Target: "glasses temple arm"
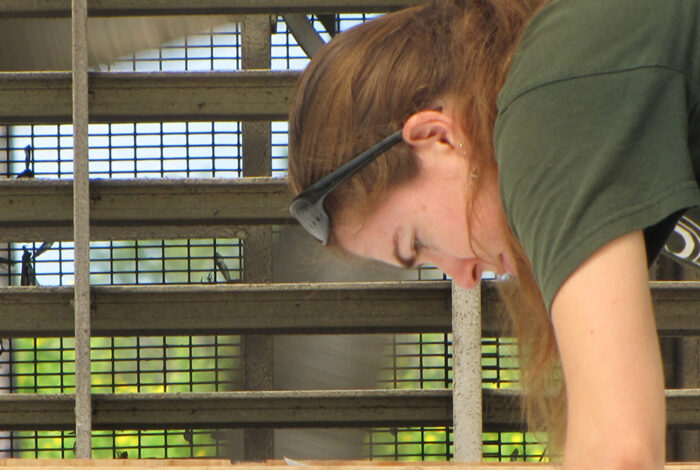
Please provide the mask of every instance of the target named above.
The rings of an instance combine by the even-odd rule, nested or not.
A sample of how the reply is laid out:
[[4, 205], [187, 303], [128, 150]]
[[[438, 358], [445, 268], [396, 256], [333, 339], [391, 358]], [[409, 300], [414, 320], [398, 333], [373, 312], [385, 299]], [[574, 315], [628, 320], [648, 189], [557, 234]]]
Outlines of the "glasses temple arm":
[[309, 187], [301, 196], [311, 200], [323, 199], [344, 181], [362, 169], [373, 160], [377, 156], [384, 152], [402, 140], [402, 130], [399, 130], [384, 139], [360, 154], [339, 168]]

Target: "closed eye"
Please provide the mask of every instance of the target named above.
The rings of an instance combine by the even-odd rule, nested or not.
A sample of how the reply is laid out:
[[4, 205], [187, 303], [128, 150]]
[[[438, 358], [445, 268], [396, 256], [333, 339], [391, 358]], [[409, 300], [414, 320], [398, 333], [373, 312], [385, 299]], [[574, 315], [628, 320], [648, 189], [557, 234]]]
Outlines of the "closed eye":
[[413, 251], [415, 256], [419, 254], [421, 250], [424, 246], [422, 242], [421, 242], [419, 238], [415, 237], [412, 244]]
[[399, 245], [398, 232], [395, 232], [393, 239], [393, 257], [397, 260], [398, 264], [406, 268], [410, 268], [414, 267], [416, 259], [416, 253], [411, 253], [411, 258], [404, 258], [401, 254], [399, 249]]
[[417, 267], [419, 264], [416, 263], [416, 261], [419, 257], [421, 253], [426, 247], [418, 237], [414, 235], [414, 239], [412, 245], [414, 266], [412, 267]]

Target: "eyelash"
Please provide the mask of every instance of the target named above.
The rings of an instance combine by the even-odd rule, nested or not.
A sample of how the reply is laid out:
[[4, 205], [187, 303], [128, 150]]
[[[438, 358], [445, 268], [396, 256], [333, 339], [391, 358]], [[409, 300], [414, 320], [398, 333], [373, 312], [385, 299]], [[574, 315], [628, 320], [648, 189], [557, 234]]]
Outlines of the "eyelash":
[[413, 243], [413, 249], [416, 256], [420, 253], [421, 249], [425, 247], [425, 245], [416, 237], [415, 236]]

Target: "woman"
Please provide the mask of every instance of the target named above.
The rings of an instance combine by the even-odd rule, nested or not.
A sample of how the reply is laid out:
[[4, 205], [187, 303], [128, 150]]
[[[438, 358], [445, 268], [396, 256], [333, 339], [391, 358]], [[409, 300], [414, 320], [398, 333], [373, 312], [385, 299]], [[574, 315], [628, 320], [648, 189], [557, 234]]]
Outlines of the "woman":
[[[526, 411], [531, 430], [548, 429], [550, 438], [564, 440], [563, 468], [662, 468], [665, 422], [662, 368], [648, 284], [648, 267], [683, 210], [700, 203], [700, 193], [694, 170], [700, 170], [698, 119], [700, 56], [695, 46], [699, 17], [697, 0], [438, 0], [432, 4], [386, 15], [340, 35], [315, 57], [303, 75], [290, 114], [290, 181], [297, 196], [290, 209], [314, 236], [338, 250], [399, 265], [435, 264], [466, 288], [478, 283], [483, 270], [512, 274], [511, 289], [504, 288], [512, 326], [519, 340]], [[343, 165], [369, 147], [349, 169]], [[565, 386], [556, 379], [560, 359]]]

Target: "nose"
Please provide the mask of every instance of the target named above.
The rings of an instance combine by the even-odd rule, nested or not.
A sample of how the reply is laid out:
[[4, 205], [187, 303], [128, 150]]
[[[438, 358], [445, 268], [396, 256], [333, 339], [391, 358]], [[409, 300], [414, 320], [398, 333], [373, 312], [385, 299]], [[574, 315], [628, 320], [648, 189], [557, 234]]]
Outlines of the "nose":
[[481, 282], [482, 268], [479, 266], [478, 259], [474, 258], [463, 259], [445, 256], [434, 255], [427, 261], [438, 267], [446, 274], [453, 279], [456, 284], [466, 289], [470, 289], [475, 287]]

